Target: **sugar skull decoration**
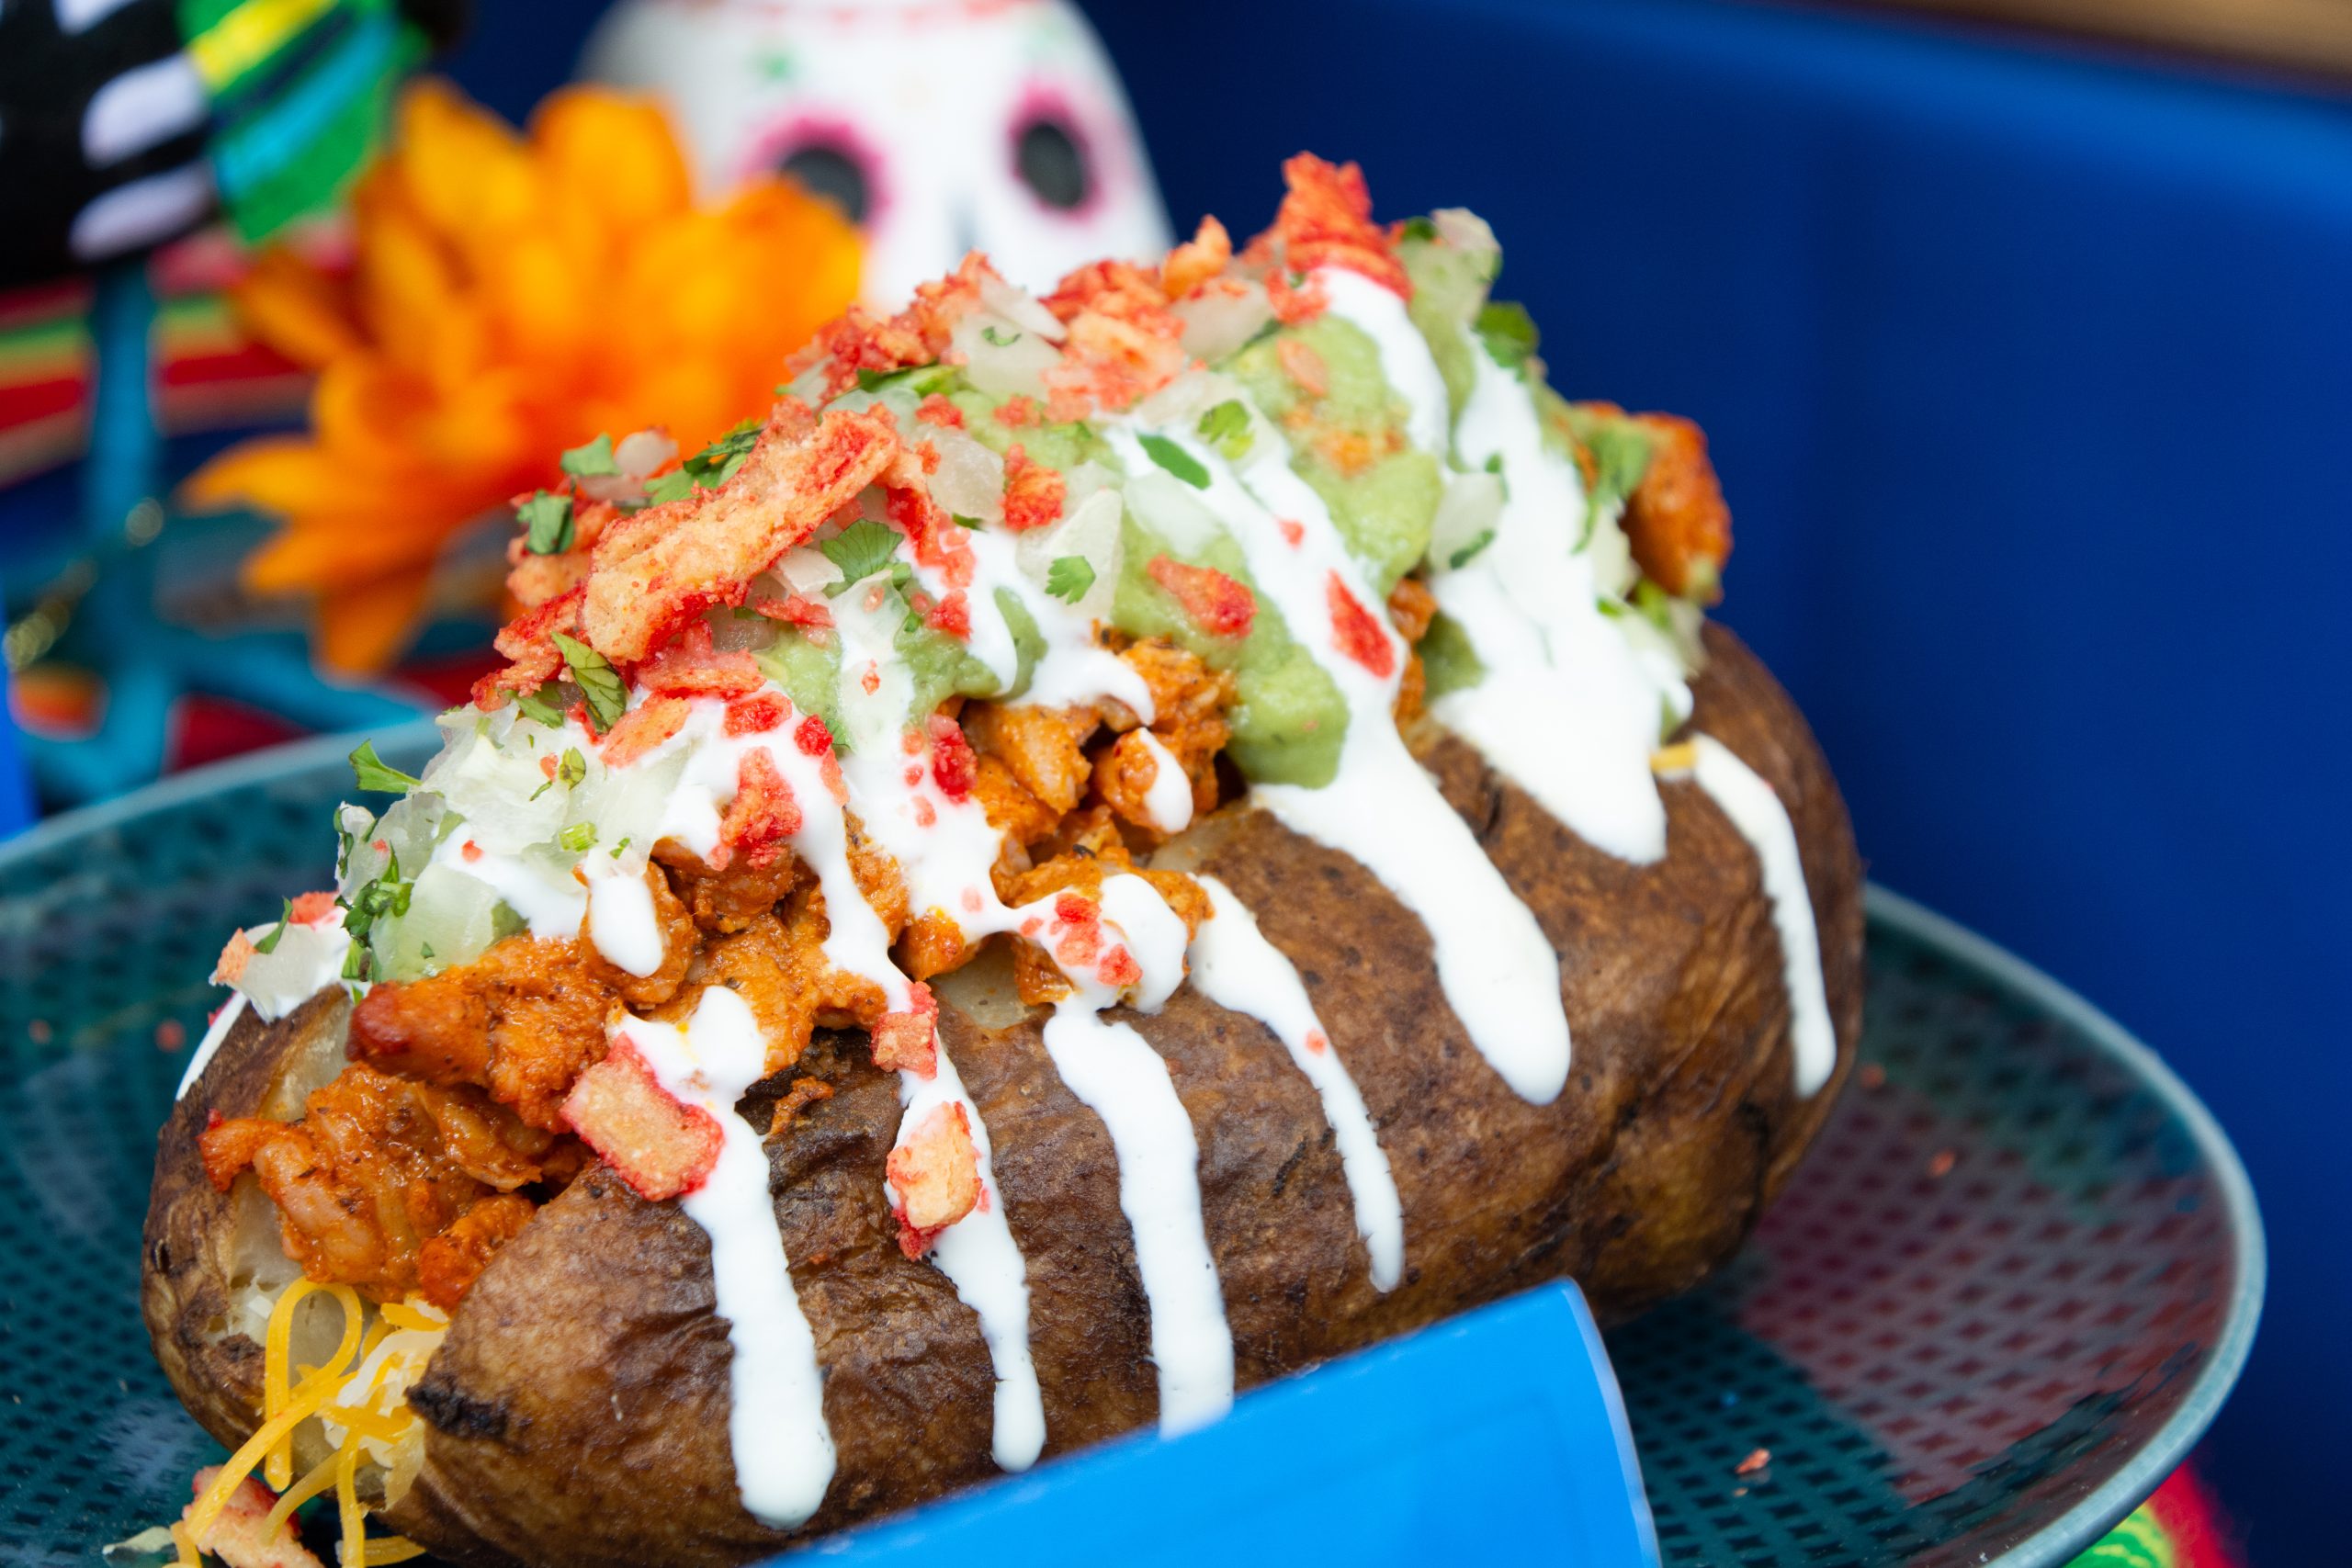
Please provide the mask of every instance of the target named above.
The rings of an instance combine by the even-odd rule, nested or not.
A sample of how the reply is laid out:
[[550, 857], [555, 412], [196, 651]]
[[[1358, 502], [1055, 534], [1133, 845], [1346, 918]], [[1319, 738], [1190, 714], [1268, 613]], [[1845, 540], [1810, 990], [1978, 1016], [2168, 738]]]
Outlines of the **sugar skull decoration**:
[[684, 132], [707, 190], [780, 169], [836, 203], [862, 229], [866, 243], [864, 292], [870, 303], [896, 308], [920, 281], [949, 271], [967, 250], [984, 249], [1008, 278], [1042, 288], [1073, 266], [1103, 255], [1157, 255], [1170, 243], [1163, 209], [1121, 86], [1092, 31], [1069, 0], [621, 0], [590, 43], [583, 63], [589, 76], [659, 94]]

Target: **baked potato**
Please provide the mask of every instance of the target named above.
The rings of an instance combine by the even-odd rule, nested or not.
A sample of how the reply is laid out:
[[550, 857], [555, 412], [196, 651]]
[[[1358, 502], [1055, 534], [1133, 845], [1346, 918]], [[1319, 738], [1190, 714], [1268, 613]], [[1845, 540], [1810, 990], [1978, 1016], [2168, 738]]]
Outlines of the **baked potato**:
[[[303, 1495], [333, 1484], [414, 1541], [467, 1563], [733, 1564], [1145, 1425], [1190, 1426], [1243, 1389], [1550, 1279], [1574, 1277], [1606, 1320], [1688, 1287], [1734, 1251], [1817, 1132], [1850, 1066], [1862, 1002], [1860, 865], [1835, 783], [1795, 706], [1736, 638], [1697, 622], [1729, 536], [1695, 432], [1651, 445], [1613, 408], [1560, 405], [1479, 320], [1482, 225], [1376, 230], [1353, 172], [1299, 159], [1268, 269], [1207, 229], [1159, 271], [1110, 268], [1025, 305], [993, 280], [827, 334], [788, 402], [678, 470], [618, 474], [645, 504], [566, 497], [571, 535], [514, 552], [524, 613], [443, 758], [380, 819], [347, 807], [342, 887], [223, 956], [246, 994], [291, 931], [359, 982], [230, 1020], [161, 1135], [142, 1297], [159, 1360], [206, 1429]], [[1657, 814], [1649, 852], [1530, 765], [1458, 693], [1500, 647], [1464, 616], [1559, 497], [1589, 512], [1575, 555], [1616, 669], [1645, 709], [1629, 729], [1561, 709], [1522, 716], [1632, 764], [1611, 787]], [[1095, 335], [1214, 294], [1222, 275], [1264, 314], [1221, 381], [1179, 364], [1140, 392], [1088, 360], [1098, 434], [971, 383], [1012, 371], [985, 359], [938, 378], [949, 353], [1057, 329], [1064, 368]], [[925, 684], [924, 635], [989, 641], [927, 590], [928, 548], [989, 550], [991, 527], [1053, 539], [1047, 595], [1107, 622], [1021, 656], [1033, 694]], [[774, 1220], [768, 1315], [804, 1328], [805, 1383], [745, 1382], [780, 1354], [747, 1316], [744, 1236]], [[1009, 429], [995, 514], [937, 531], [969, 427]], [[1224, 511], [1229, 533], [1179, 558], [1170, 498], [1139, 495], [1153, 465]], [[1001, 1293], [951, 1243], [992, 1222], [1009, 1238], [1023, 1341], [1007, 1350]], [[1487, 357], [1396, 367], [1406, 295]], [[1463, 414], [1451, 470], [1409, 468], [1416, 406], [1441, 384]], [[1465, 928], [1533, 1005], [1499, 1018], [1464, 992]], [[1176, 1121], [1138, 1136], [1141, 1100], [1095, 1076], [1128, 1039]], [[1106, 559], [1081, 556], [1090, 464], [1125, 474]], [[1482, 469], [1469, 429], [1501, 367], [1527, 409]], [[961, 918], [933, 853], [958, 822], [987, 829]], [[747, 1412], [792, 1428], [797, 1388], [823, 1444], [786, 1463], [755, 1445]], [[1204, 930], [1250, 948], [1255, 988], [1207, 974]], [[1384, 569], [1382, 519], [1417, 492], [1420, 529]], [[286, 1305], [297, 1278], [346, 1303], [342, 1324]], [[1305, 597], [1250, 540], [1306, 556]], [[731, 1079], [715, 1008], [755, 1043]], [[1463, 493], [1489, 509], [1488, 538], [1459, 536]], [[838, 645], [827, 684], [808, 684], [807, 652]], [[1396, 291], [1368, 306], [1332, 268]], [[1355, 786], [1378, 813], [1317, 812]], [[828, 613], [807, 572], [839, 570]], [[864, 726], [859, 691], [900, 716]]]

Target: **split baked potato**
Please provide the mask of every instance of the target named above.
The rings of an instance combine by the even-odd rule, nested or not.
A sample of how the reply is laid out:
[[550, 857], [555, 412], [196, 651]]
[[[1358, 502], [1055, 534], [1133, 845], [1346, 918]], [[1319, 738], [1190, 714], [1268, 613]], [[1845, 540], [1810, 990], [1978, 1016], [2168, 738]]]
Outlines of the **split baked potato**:
[[[1796, 828], [1839, 1048], [1832, 1082], [1808, 1098], [1795, 1089], [1782, 958], [1755, 855], [1699, 789], [1668, 784], [1669, 853], [1653, 866], [1630, 865], [1583, 844], [1458, 740], [1428, 725], [1416, 737], [1425, 761], [1558, 951], [1575, 1046], [1568, 1090], [1542, 1107], [1513, 1095], [1469, 1046], [1440, 995], [1421, 924], [1361, 868], [1243, 805], [1193, 828], [1171, 849], [1238, 891], [1301, 974], [1372, 1111], [1403, 1200], [1408, 1266], [1396, 1290], [1374, 1291], [1324, 1113], [1265, 1028], [1182, 988], [1159, 1014], [1127, 1016], [1164, 1057], [1198, 1134], [1205, 1220], [1247, 1387], [1553, 1278], [1577, 1279], [1603, 1318], [1618, 1318], [1695, 1281], [1736, 1248], [1820, 1127], [1850, 1066], [1862, 1001], [1861, 869], [1836, 784], [1796, 708], [1743, 645], [1712, 626], [1691, 728], [1717, 737], [1772, 784]], [[576, 1180], [495, 1256], [455, 1313], [447, 1340], [408, 1400], [426, 1424], [421, 1472], [384, 1511], [385, 1522], [451, 1559], [472, 1563], [729, 1564], [990, 1478], [990, 1368], [973, 1314], [936, 1269], [903, 1255], [879, 1179], [900, 1114], [894, 1083], [852, 1033], [824, 1032], [791, 1073], [755, 1087], [745, 1111], [757, 1126], [799, 1077], [831, 1087], [766, 1143], [776, 1216], [818, 1345], [841, 1465], [822, 1509], [792, 1536], [762, 1528], [739, 1503], [728, 1440], [728, 1330], [714, 1311], [704, 1235], [672, 1204], [648, 1202], [602, 1167]], [[1158, 1406], [1135, 1257], [1102, 1127], [1060, 1084], [1003, 970], [985, 964], [942, 987], [941, 1034], [994, 1134], [998, 1178], [1030, 1272], [1035, 1350], [1054, 1453], [1151, 1423]], [[143, 1307], [160, 1360], [191, 1412], [232, 1448], [258, 1425], [262, 1354], [252, 1301], [293, 1274], [250, 1175], [224, 1194], [204, 1179], [195, 1145], [211, 1116], [288, 1115], [340, 1065], [349, 1005], [334, 991], [271, 1026], [248, 1018], [232, 1031], [164, 1129], [145, 1246]]]

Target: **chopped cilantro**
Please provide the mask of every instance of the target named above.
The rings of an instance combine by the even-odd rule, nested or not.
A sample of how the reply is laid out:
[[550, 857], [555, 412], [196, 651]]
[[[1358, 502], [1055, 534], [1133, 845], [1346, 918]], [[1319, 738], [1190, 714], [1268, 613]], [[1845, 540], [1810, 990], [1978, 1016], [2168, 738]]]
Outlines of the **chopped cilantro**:
[[1050, 563], [1045, 587], [1048, 594], [1069, 604], [1076, 604], [1091, 590], [1096, 580], [1096, 573], [1091, 562], [1085, 557], [1073, 555], [1057, 558]]
[[646, 488], [649, 502], [659, 504], [689, 498], [697, 489], [715, 490], [730, 480], [757, 443], [762, 426], [762, 421], [756, 416], [742, 422], [684, 461], [679, 468], [650, 481]]
[[1496, 537], [1496, 531], [1492, 526], [1483, 530], [1467, 543], [1453, 553], [1448, 561], [1449, 569], [1459, 570], [1487, 548]]
[[1661, 632], [1671, 632], [1671, 623], [1669, 612], [1670, 596], [1656, 582], [1645, 578], [1635, 584], [1634, 592], [1634, 607]]
[[1009, 346], [1021, 341], [1023, 334], [1017, 332], [1008, 335], [1002, 334], [997, 327], [990, 325], [983, 328], [982, 334], [985, 341], [993, 345], [1001, 347]]
[[608, 434], [599, 434], [594, 440], [582, 446], [567, 450], [561, 455], [560, 467], [563, 472], [575, 478], [615, 476], [620, 472], [615, 454], [613, 442]]
[[556, 778], [568, 788], [576, 786], [586, 778], [586, 761], [581, 750], [577, 747], [566, 749], [560, 761]]
[[859, 390], [869, 393], [876, 393], [892, 387], [903, 387], [921, 395], [936, 390], [947, 383], [953, 368], [937, 365], [928, 365], [893, 371], [862, 369], [857, 372]]
[[538, 555], [560, 554], [571, 548], [575, 536], [571, 498], [539, 491], [517, 509], [517, 520], [526, 526], [526, 549]]
[[283, 901], [284, 905], [280, 921], [263, 938], [254, 942], [254, 950], [259, 953], [271, 953], [276, 951], [291, 919], [291, 898]]
[[1432, 219], [1425, 215], [1417, 215], [1404, 220], [1400, 227], [1400, 239], [1430, 242], [1437, 237], [1437, 230]]
[[890, 562], [901, 536], [894, 530], [870, 519], [860, 519], [831, 539], [824, 541], [818, 547], [843, 575], [841, 581], [825, 585], [827, 597], [836, 597], [855, 583], [883, 569]]
[[625, 683], [605, 659], [586, 645], [560, 632], [552, 635], [575, 682], [580, 687], [599, 731], [609, 730], [626, 710], [627, 697]]
[[567, 826], [559, 836], [559, 841], [564, 850], [582, 854], [594, 846], [596, 837], [596, 829], [593, 823], [583, 821]]
[[982, 520], [977, 517], [957, 513], [950, 513], [952, 519], [957, 525], [967, 529], [978, 530], [982, 529], [985, 525]]
[[1231, 399], [1218, 403], [1202, 415], [1196, 427], [1199, 436], [1218, 447], [1229, 458], [1238, 459], [1249, 451], [1252, 439], [1249, 411], [1238, 399]]
[[716, 489], [729, 480], [756, 445], [763, 421], [756, 416], [744, 420], [684, 462], [681, 469], [707, 488]]
[[563, 721], [561, 711], [542, 694], [544, 687], [541, 692], [515, 694], [514, 701], [518, 712], [538, 724], [550, 728], [560, 728]]
[[1195, 489], [1206, 490], [1210, 483], [1210, 474], [1198, 461], [1175, 442], [1164, 436], [1147, 434], [1138, 438], [1145, 450], [1157, 465]]
[[430, 961], [435, 957], [435, 950], [429, 942], [421, 942], [421, 955], [424, 960]]
[[1626, 613], [1625, 606], [1619, 601], [1610, 597], [1602, 596], [1596, 600], [1597, 608], [1604, 617], [1611, 619], [1621, 619]]
[[626, 836], [610, 851], [610, 857], [616, 861], [628, 847], [631, 841], [631, 837]]
[[1508, 301], [1490, 301], [1480, 310], [1476, 321], [1476, 330], [1493, 360], [1507, 370], [1521, 371], [1538, 345], [1537, 328], [1522, 305]]
[[384, 763], [375, 751], [372, 741], [363, 741], [348, 759], [353, 768], [357, 786], [360, 790], [398, 795], [419, 784], [417, 778]]

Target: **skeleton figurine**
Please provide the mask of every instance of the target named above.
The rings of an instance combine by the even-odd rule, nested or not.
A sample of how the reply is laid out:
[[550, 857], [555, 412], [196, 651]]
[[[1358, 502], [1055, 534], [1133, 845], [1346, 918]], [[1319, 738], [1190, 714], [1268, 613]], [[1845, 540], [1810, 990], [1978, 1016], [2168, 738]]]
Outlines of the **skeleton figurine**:
[[674, 115], [707, 186], [717, 189], [761, 170], [782, 169], [840, 205], [865, 234], [865, 295], [880, 308], [902, 305], [916, 283], [951, 270], [967, 250], [983, 249], [1011, 281], [1044, 289], [1069, 268], [1102, 255], [1155, 256], [1170, 243], [1162, 206], [1121, 86], [1092, 32], [1069, 0], [621, 0], [591, 41], [583, 63], [588, 76], [657, 93]]

